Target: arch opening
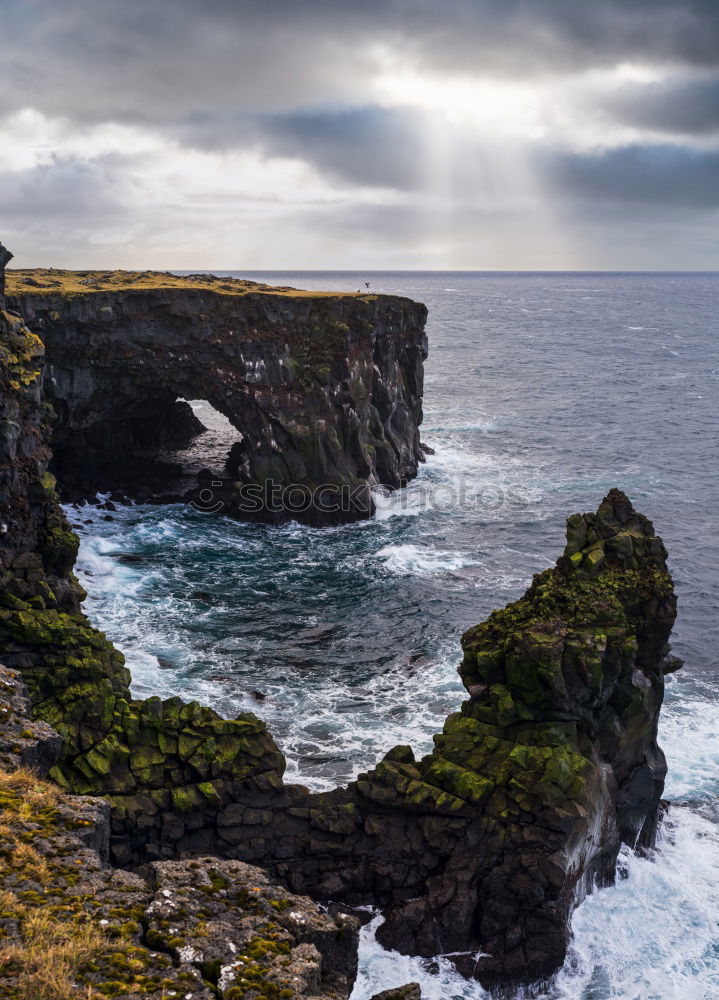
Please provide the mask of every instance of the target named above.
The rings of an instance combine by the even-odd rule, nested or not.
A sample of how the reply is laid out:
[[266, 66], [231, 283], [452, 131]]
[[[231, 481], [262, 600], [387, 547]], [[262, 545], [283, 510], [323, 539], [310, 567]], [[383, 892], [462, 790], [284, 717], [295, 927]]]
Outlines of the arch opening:
[[[238, 464], [230, 462], [230, 455], [240, 455], [247, 435], [239, 429], [207, 399], [196, 398], [194, 393], [179, 395], [169, 387], [148, 390], [143, 399], [118, 407], [111, 406], [98, 418], [96, 413], [87, 421], [78, 420], [77, 410], [71, 411], [65, 392], [50, 394], [56, 417], [53, 438], [53, 456], [51, 469], [57, 478], [63, 501], [94, 500], [99, 493], [137, 502], [179, 502], [205, 478], [226, 477]], [[62, 376], [54, 372], [50, 383], [57, 391]]]

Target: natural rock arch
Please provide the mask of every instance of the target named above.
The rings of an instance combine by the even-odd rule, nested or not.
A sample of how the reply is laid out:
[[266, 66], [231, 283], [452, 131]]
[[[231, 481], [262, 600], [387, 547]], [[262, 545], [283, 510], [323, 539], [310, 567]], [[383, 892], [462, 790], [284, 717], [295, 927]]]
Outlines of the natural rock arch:
[[[373, 508], [369, 489], [377, 483], [396, 488], [414, 476], [424, 454], [418, 435], [422, 414], [425, 306], [396, 296], [323, 295], [271, 289], [204, 276], [189, 280], [154, 275], [155, 286], [98, 275], [85, 276], [78, 287], [69, 286], [62, 272], [13, 272], [9, 277], [9, 301], [44, 339], [48, 364], [48, 396], [57, 414], [53, 442], [55, 465], [68, 489], [92, 492], [126, 473], [139, 453], [158, 451], [172, 440], [198, 432], [176, 397], [205, 399], [236, 426], [243, 440], [232, 452], [228, 480], [221, 492], [225, 513], [279, 521], [291, 516], [317, 524], [368, 517]], [[275, 511], [266, 500], [269, 483], [276, 491], [298, 486], [309, 496], [325, 485], [345, 495], [338, 510], [322, 509], [331, 502], [310, 502], [302, 512]], [[249, 485], [256, 509], [246, 510]]]

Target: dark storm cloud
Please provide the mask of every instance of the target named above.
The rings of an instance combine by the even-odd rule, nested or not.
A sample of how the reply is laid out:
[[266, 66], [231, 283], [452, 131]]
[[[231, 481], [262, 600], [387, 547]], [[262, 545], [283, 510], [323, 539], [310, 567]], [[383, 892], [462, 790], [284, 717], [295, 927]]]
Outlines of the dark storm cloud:
[[[305, 157], [324, 173], [348, 182], [411, 191], [423, 188], [421, 165], [426, 152], [422, 137], [427, 130], [422, 114], [371, 109], [343, 114], [278, 116], [255, 123], [257, 142], [264, 151], [273, 155]], [[611, 199], [622, 203], [626, 202], [685, 205], [719, 205], [719, 149], [700, 150], [669, 144], [638, 144], [591, 152], [568, 152], [546, 148], [532, 152], [528, 160], [558, 198]], [[467, 210], [466, 199], [498, 184], [496, 177], [486, 175], [487, 149], [484, 138], [468, 135], [454, 145], [452, 159], [447, 165], [446, 182], [455, 200]], [[672, 116], [683, 123], [682, 131], [703, 130], [711, 119], [711, 102], [707, 100], [705, 107], [695, 109], [692, 120], [680, 102], [661, 119], [667, 129]]]
[[636, 86], [606, 103], [606, 107], [616, 120], [636, 127], [658, 131], [690, 135], [701, 135], [719, 130], [719, 78], [714, 77], [707, 79], [670, 81]]
[[327, 176], [363, 185], [404, 189], [414, 187], [424, 151], [422, 140], [425, 115], [413, 109], [387, 109], [370, 107], [344, 110], [312, 111], [274, 115], [219, 116], [212, 114], [195, 115], [177, 129], [182, 142], [197, 148], [222, 150], [242, 146], [255, 148], [267, 155], [309, 160]]
[[[719, 126], [719, 0], [301, 0], [24, 0], [0, 0], [0, 117], [26, 107], [65, 121], [28, 140], [30, 168], [0, 171], [0, 217], [35, 234], [26, 246], [61, 247], [73, 239], [81, 256], [97, 228], [117, 253], [112, 234], [127, 224], [128, 258], [157, 235], [157, 247], [194, 247], [195, 233], [205, 227], [208, 247], [223, 231], [216, 218], [237, 215], [237, 245], [268, 229], [272, 245], [285, 245], [288, 224], [296, 235], [288, 255], [304, 245], [304, 233], [321, 234], [320, 254], [361, 241], [368, 261], [380, 250], [402, 267], [419, 259], [431, 267], [432, 247], [449, 247], [454, 263], [491, 265], [492, 246], [502, 245], [502, 267], [529, 246], [551, 247], [551, 212], [585, 250], [579, 264], [612, 260], [612, 232], [657, 262], [657, 237], [686, 222], [682, 254], [696, 263], [689, 234], [697, 232], [696, 253], [717, 260], [708, 221], [719, 202], [719, 152], [692, 148], [709, 142]], [[537, 93], [570, 95], [565, 108], [547, 107], [537, 139], [516, 130], [515, 150], [504, 150], [502, 139], [459, 115], [444, 137], [439, 110], [399, 106], [403, 91], [382, 90], [377, 77], [398, 66], [445, 82], [455, 76], [538, 81]], [[250, 224], [244, 222], [243, 158], [230, 156], [238, 150], [304, 161], [326, 178], [327, 200], [311, 172], [306, 202], [300, 182], [284, 203], [282, 183], [263, 192], [248, 166], [247, 198], [258, 206]], [[145, 126], [134, 155], [96, 137], [91, 126], [112, 122]], [[588, 77], [586, 71], [616, 67], [621, 63], [658, 68], [663, 83], [640, 83], [628, 74]], [[593, 141], [617, 145], [625, 134], [619, 125], [650, 133], [646, 143], [594, 152], [570, 152]], [[216, 180], [224, 153], [234, 174], [226, 189]], [[528, 266], [555, 265], [554, 258], [522, 259]], [[196, 150], [213, 152], [206, 174]], [[591, 238], [610, 256], [592, 257]], [[608, 92], [616, 79], [626, 80], [620, 91]], [[489, 256], [474, 257], [477, 240]], [[166, 257], [145, 260], [166, 267]], [[264, 213], [263, 197], [277, 214]], [[116, 148], [115, 160], [99, 151]]]
[[202, 4], [184, 0], [3, 0], [2, 21], [4, 46], [0, 70], [0, 88], [6, 110], [28, 105], [53, 113], [89, 120], [131, 120], [168, 123], [181, 122], [194, 113], [285, 111], [321, 106], [363, 106], [370, 103], [366, 85], [378, 46], [416, 59], [420, 66], [445, 72], [523, 75], [564, 72], [612, 64], [624, 59], [714, 66], [719, 58], [719, 21], [715, 4], [698, 0], [598, 0], [592, 3], [563, 0], [366, 0], [362, 3], [345, 0], [207, 0]]
[[546, 176], [558, 195], [567, 198], [580, 198], [588, 201], [607, 200], [622, 203], [649, 203], [658, 206], [719, 207], [719, 150], [692, 150], [670, 145], [632, 146], [584, 155], [570, 154], [545, 156], [543, 165]]

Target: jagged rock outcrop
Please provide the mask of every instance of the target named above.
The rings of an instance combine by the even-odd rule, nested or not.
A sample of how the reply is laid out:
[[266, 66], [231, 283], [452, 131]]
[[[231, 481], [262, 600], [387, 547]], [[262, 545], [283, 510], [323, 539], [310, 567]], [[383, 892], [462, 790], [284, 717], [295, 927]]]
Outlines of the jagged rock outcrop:
[[293, 518], [315, 524], [337, 523], [369, 516], [373, 509], [370, 488], [377, 483], [396, 488], [415, 475], [423, 454], [419, 439], [426, 344], [424, 305], [396, 296], [309, 293], [208, 276], [182, 278], [159, 274], [32, 272], [8, 274], [8, 301], [43, 339], [51, 372], [47, 390], [57, 416], [53, 437], [54, 465], [68, 496], [124, 484], [131, 496], [148, 471], [140, 457], [162, 449], [188, 421], [176, 397], [206, 399], [229, 419], [239, 432], [224, 478], [215, 471], [211, 500], [201, 497], [202, 487], [187, 497], [199, 506], [246, 519], [281, 521]]
[[[48, 732], [27, 716], [29, 701], [18, 674], [0, 665], [0, 813], [4, 833], [0, 845], [0, 995], [8, 1000], [69, 996], [161, 1000], [175, 996], [200, 1000], [240, 1000], [262, 996], [270, 1000], [348, 1000], [357, 971], [358, 921], [349, 915], [327, 916], [309, 898], [294, 896], [260, 870], [240, 862], [206, 858], [149, 864], [142, 876], [108, 866], [109, 806], [103, 799], [71, 796], [39, 778], [39, 772], [54, 761], [48, 754]], [[54, 748], [58, 754], [61, 742], [55, 733]], [[28, 753], [36, 767], [26, 770]]]
[[374, 996], [371, 1000], [421, 1000], [421, 992], [419, 984], [414, 983], [394, 989], [388, 990]]
[[13, 254], [11, 253], [0, 243], [0, 309], [5, 309], [5, 267], [13, 258]]
[[[215, 850], [252, 861], [262, 856], [295, 890], [356, 903], [371, 900], [386, 908], [387, 920], [377, 934], [386, 945], [414, 954], [450, 953], [461, 971], [486, 983], [533, 981], [559, 968], [566, 954], [571, 908], [593, 881], [611, 881], [620, 842], [642, 846], [652, 844], [666, 764], [655, 740], [665, 674], [680, 664], [668, 655], [667, 643], [677, 608], [663, 544], [646, 518], [635, 512], [625, 495], [613, 489], [595, 513], [569, 518], [567, 549], [554, 568], [536, 576], [525, 596], [464, 634], [461, 673], [471, 695], [458, 713], [449, 717], [432, 753], [418, 762], [409, 747], [396, 747], [375, 769], [344, 789], [313, 795], [288, 785], [281, 795], [230, 805], [218, 812]], [[191, 836], [179, 842], [191, 849]]]
[[378, 937], [387, 945], [412, 954], [452, 953], [460, 970], [487, 983], [529, 981], [550, 974], [564, 961], [570, 910], [590, 879], [610, 880], [620, 843], [651, 845], [666, 766], [655, 737], [665, 674], [679, 665], [667, 652], [677, 605], [661, 539], [621, 492], [613, 489], [594, 514], [576, 515], [568, 521], [567, 547], [554, 568], [536, 576], [526, 595], [464, 634], [461, 673], [470, 697], [435, 739], [435, 751], [417, 762], [410, 747], [395, 747], [374, 769], [346, 787], [319, 795], [283, 782], [284, 759], [261, 722], [250, 714], [231, 721], [180, 699], [132, 701], [122, 658], [80, 613], [81, 589], [71, 574], [77, 543], [58, 506], [52, 478], [48, 476], [50, 412], [42, 397], [42, 345], [19, 319], [5, 312], [0, 315], [0, 520], [0, 657], [27, 680], [35, 717], [53, 725], [64, 739], [60, 758], [49, 773], [70, 792], [108, 796], [111, 808], [111, 854], [117, 865], [171, 859], [181, 852], [267, 866], [295, 892], [352, 904], [373, 902], [387, 911]]

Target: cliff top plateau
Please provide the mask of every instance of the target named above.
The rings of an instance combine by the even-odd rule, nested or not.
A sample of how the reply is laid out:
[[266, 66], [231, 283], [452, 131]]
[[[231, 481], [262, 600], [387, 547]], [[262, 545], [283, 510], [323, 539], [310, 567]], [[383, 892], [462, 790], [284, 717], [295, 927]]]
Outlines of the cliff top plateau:
[[283, 297], [300, 298], [358, 297], [358, 293], [344, 293], [328, 291], [308, 291], [286, 286], [273, 286], [252, 280], [218, 276], [203, 273], [188, 275], [181, 275], [159, 271], [128, 271], [120, 270], [106, 271], [84, 270], [77, 271], [51, 268], [7, 270], [6, 275], [6, 292], [9, 296], [30, 295], [56, 295], [65, 296], [86, 295], [98, 292], [154, 291], [168, 289], [199, 290], [234, 296], [258, 293]]

